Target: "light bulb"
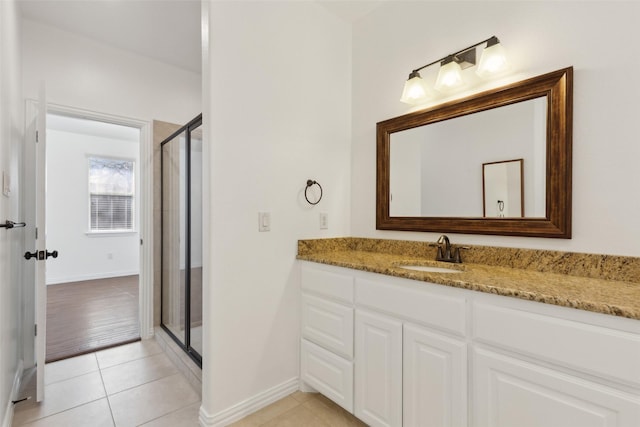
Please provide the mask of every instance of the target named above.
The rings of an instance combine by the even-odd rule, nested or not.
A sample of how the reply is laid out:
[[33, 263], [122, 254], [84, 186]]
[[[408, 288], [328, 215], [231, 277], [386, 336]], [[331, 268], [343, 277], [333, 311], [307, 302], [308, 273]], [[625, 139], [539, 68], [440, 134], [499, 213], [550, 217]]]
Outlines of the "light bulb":
[[409, 79], [405, 83], [403, 92], [400, 101], [410, 105], [415, 105], [425, 101], [429, 96], [429, 89], [426, 83], [420, 76], [418, 72], [413, 72], [409, 75]]
[[490, 40], [483, 52], [476, 71], [476, 74], [481, 77], [485, 78], [499, 75], [509, 70], [510, 65], [506, 57], [506, 53], [504, 48], [496, 38], [495, 41]]
[[436, 82], [435, 88], [440, 91], [446, 92], [461, 86], [464, 84], [461, 73], [461, 66], [451, 58], [449, 58], [444, 61], [440, 68]]

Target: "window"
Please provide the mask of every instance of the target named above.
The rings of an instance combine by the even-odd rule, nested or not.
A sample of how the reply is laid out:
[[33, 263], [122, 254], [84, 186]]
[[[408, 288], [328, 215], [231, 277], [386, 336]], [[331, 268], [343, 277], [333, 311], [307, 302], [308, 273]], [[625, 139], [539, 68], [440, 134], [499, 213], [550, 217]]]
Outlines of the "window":
[[110, 231], [133, 231], [134, 223], [134, 161], [94, 157], [89, 157], [89, 182], [90, 204], [90, 228], [91, 232]]

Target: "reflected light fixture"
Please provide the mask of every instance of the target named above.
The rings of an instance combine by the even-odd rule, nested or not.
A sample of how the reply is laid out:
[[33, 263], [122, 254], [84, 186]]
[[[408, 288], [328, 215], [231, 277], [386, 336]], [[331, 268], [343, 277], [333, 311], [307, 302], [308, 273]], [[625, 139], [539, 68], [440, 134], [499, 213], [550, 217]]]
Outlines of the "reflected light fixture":
[[502, 74], [510, 68], [506, 57], [504, 49], [495, 35], [487, 39], [433, 62], [413, 70], [405, 84], [401, 99], [403, 103], [414, 105], [424, 102], [432, 95], [429, 86], [421, 77], [419, 71], [436, 64], [440, 64], [440, 68], [435, 85], [435, 89], [442, 92], [452, 91], [465, 85], [461, 71], [472, 66], [476, 65], [476, 47], [486, 43], [475, 73], [484, 79]]

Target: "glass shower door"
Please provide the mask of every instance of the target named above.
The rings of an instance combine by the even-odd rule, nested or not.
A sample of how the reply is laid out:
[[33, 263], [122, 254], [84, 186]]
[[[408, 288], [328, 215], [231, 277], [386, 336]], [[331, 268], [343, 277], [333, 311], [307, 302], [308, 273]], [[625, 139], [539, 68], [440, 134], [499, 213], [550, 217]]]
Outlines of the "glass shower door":
[[202, 129], [202, 117], [198, 117], [161, 143], [162, 231], [162, 273], [161, 310], [162, 326], [191, 358], [201, 366], [202, 359]]
[[190, 189], [191, 201], [191, 208], [190, 217], [191, 221], [190, 258], [191, 273], [190, 278], [190, 347], [202, 356], [202, 265], [203, 242], [202, 215], [203, 211], [202, 204], [202, 127], [199, 126], [191, 131], [190, 146], [190, 173], [191, 185]]

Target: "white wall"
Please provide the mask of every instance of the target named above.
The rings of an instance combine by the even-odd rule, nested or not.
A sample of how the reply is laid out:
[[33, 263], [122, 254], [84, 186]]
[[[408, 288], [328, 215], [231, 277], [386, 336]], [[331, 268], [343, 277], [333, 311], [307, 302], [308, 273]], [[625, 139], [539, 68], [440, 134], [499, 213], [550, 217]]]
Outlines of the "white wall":
[[[20, 50], [20, 16], [15, 0], [0, 1], [0, 173], [5, 172], [11, 176], [11, 193], [9, 198], [0, 193], [0, 223], [6, 220], [21, 221], [22, 216], [21, 201], [21, 173], [23, 129], [23, 106], [21, 97]], [[20, 343], [21, 321], [21, 275], [20, 268], [24, 260], [20, 257], [24, 249], [22, 243], [24, 227], [10, 230], [0, 229], [0, 424], [8, 427], [12, 417], [11, 392], [16, 376], [19, 372], [22, 355]]]
[[[298, 377], [299, 292], [295, 262], [298, 239], [349, 235], [350, 161], [350, 27], [313, 2], [227, 2], [211, 1], [204, 5], [209, 8], [208, 57], [204, 58], [205, 107], [203, 112], [205, 125], [204, 172], [205, 262], [203, 403], [201, 413], [207, 423], [212, 423], [219, 412]], [[324, 188], [324, 198], [313, 208], [304, 201], [303, 193], [307, 178], [317, 180]], [[271, 232], [258, 232], [258, 211], [271, 212]], [[329, 230], [319, 230], [319, 212], [328, 212]]]
[[[128, 140], [121, 140], [48, 129], [47, 137], [47, 245], [51, 250], [56, 249], [60, 255], [55, 261], [47, 263], [47, 284], [52, 284], [138, 274], [139, 270], [139, 236], [140, 190], [139, 143]], [[112, 234], [101, 233], [89, 234], [88, 156], [125, 159], [130, 159], [135, 162], [134, 179], [136, 184], [134, 205], [135, 219], [134, 233]]]
[[407, 107], [398, 101], [404, 81], [410, 70], [495, 34], [501, 39], [515, 68], [512, 78], [530, 77], [574, 65], [573, 188], [573, 236], [572, 240], [468, 235], [450, 236], [453, 242], [636, 256], [640, 255], [638, 215], [640, 211], [640, 145], [637, 141], [636, 119], [640, 116], [640, 84], [631, 71], [640, 67], [640, 57], [628, 53], [635, 50], [640, 31], [636, 23], [640, 10], [640, 2], [577, 1], [573, 2], [400, 2], [387, 2], [357, 22], [353, 28], [353, 60], [352, 223], [352, 235], [356, 236], [431, 241], [435, 240], [439, 234], [384, 231], [375, 230], [375, 123], [408, 112]]
[[186, 123], [201, 112], [201, 75], [122, 50], [43, 24], [28, 20], [23, 21], [23, 70], [24, 94], [26, 98], [36, 99], [39, 81], [46, 80], [48, 102], [93, 111], [149, 121], [153, 119], [176, 123]]

